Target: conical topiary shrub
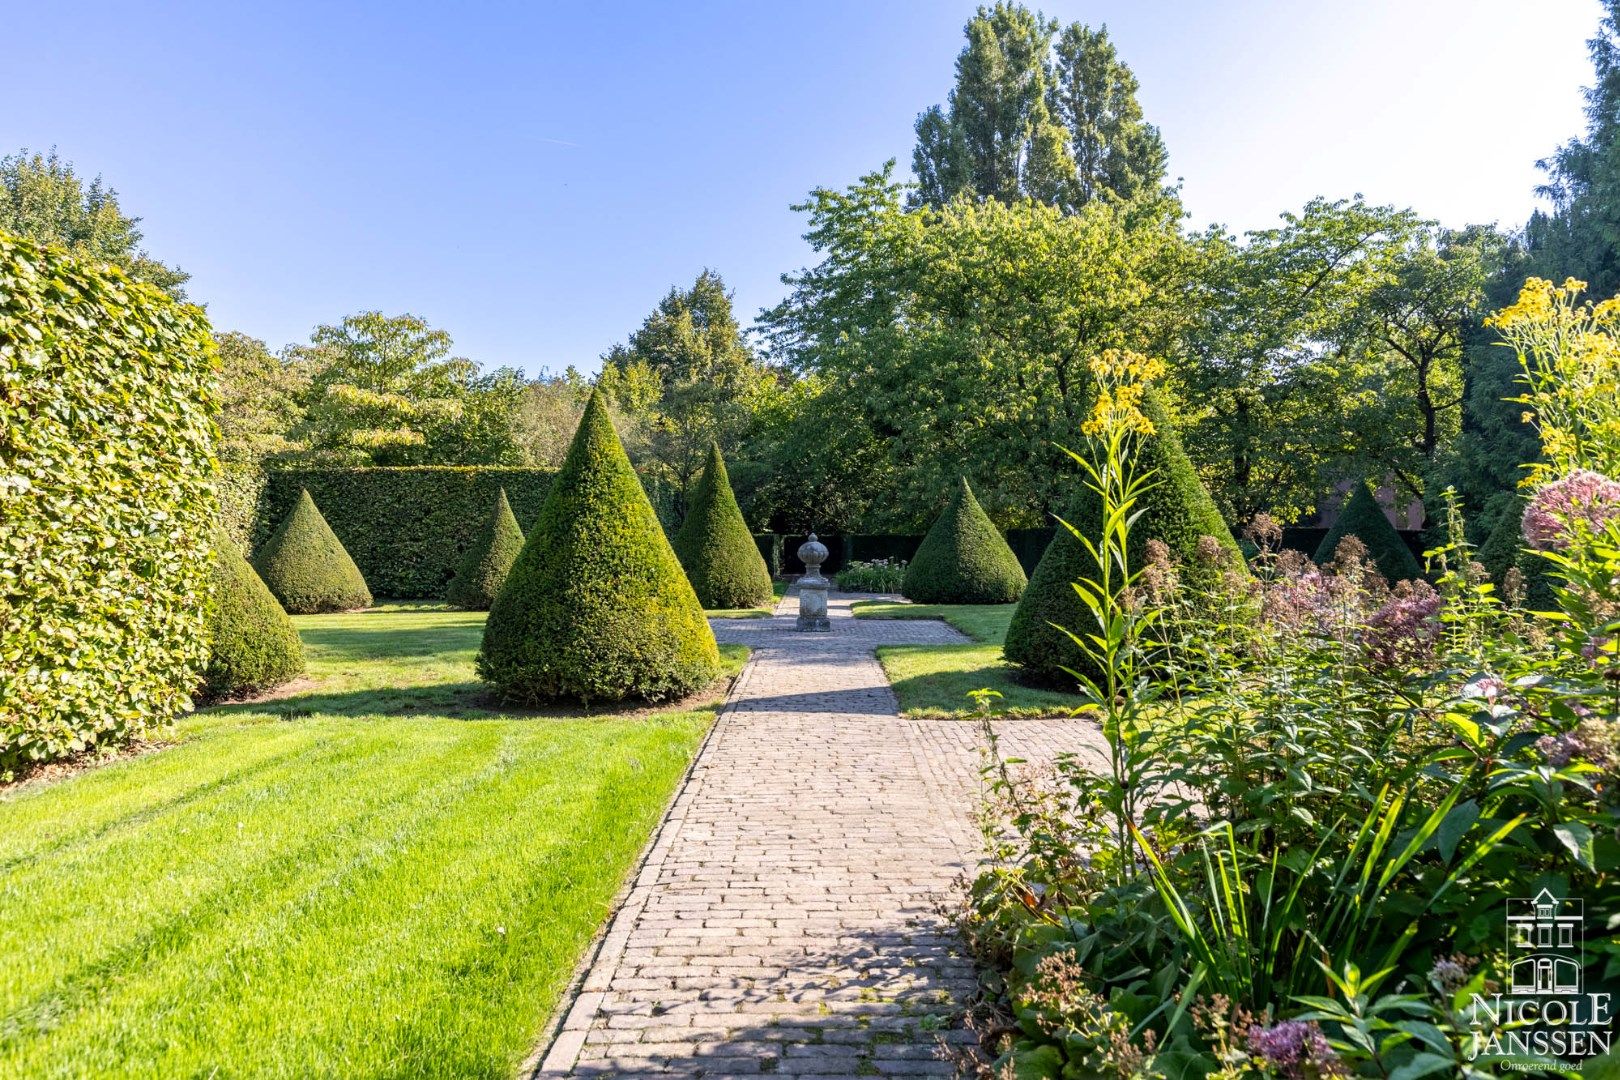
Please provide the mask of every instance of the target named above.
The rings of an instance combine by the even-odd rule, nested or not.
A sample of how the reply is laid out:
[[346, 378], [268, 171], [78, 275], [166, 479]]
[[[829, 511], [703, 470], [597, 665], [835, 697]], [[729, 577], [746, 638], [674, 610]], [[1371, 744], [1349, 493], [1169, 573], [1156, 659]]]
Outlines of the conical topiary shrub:
[[221, 527], [216, 530], [213, 554], [213, 585], [208, 627], [210, 648], [199, 696], [209, 701], [270, 689], [296, 677], [305, 670], [302, 644], [293, 622]]
[[[1241, 553], [1223, 518], [1195, 471], [1158, 396], [1149, 391], [1141, 409], [1154, 424], [1155, 434], [1137, 439], [1136, 469], [1139, 475], [1152, 471], [1152, 487], [1139, 500], [1135, 509], [1141, 514], [1132, 530], [1130, 556], [1134, 567], [1143, 565], [1149, 539], [1162, 541], [1181, 565], [1182, 577], [1192, 583], [1211, 583], [1223, 570], [1243, 568]], [[1074, 581], [1099, 576], [1095, 562], [1079, 541], [1061, 523], [1035, 570], [1009, 624], [1004, 645], [1004, 658], [1020, 667], [1027, 680], [1044, 683], [1071, 684], [1073, 680], [1064, 669], [1091, 671], [1087, 658], [1058, 626], [1081, 635], [1095, 631], [1094, 617], [1071, 586]], [[1090, 538], [1100, 533], [1102, 511], [1100, 496], [1082, 481], [1065, 519]], [[1213, 561], [1199, 554], [1200, 539], [1207, 536], [1216, 540], [1220, 555]]]
[[702, 606], [711, 609], [753, 608], [772, 598], [771, 575], [735, 499], [718, 445], [712, 445], [707, 466], [692, 492], [685, 520], [676, 534], [672, 545]]
[[949, 503], [931, 527], [905, 571], [902, 594], [917, 603], [970, 604], [1008, 604], [1020, 598], [1028, 579], [1012, 550], [978, 502], [964, 476]]
[[1369, 557], [1385, 579], [1391, 584], [1422, 577], [1422, 569], [1400, 535], [1389, 521], [1369, 485], [1363, 481], [1355, 487], [1340, 513], [1336, 522], [1316, 551], [1314, 558], [1319, 565], [1331, 560], [1342, 538], [1353, 534], [1367, 547]]
[[477, 670], [504, 701], [534, 705], [559, 701], [610, 702], [628, 699], [663, 700], [680, 696], [711, 683], [721, 673], [717, 647], [701, 607], [614, 430], [600, 391], [593, 392], [572, 444], [537, 521], [489, 614]]
[[489, 519], [466, 553], [458, 571], [447, 587], [445, 600], [449, 605], [466, 610], [489, 611], [524, 543], [524, 536], [512, 511], [505, 490], [501, 488]]
[[369, 607], [373, 600], [361, 573], [319, 511], [306, 489], [302, 491], [292, 511], [256, 555], [253, 563], [261, 578], [288, 613], [301, 614], [354, 610]]

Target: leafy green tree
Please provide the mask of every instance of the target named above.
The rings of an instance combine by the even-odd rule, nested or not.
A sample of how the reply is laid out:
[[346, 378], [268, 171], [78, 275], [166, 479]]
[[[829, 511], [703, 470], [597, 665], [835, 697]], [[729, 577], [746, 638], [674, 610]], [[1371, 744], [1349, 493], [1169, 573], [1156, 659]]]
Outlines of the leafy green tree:
[[524, 535], [512, 511], [505, 489], [501, 488], [488, 521], [465, 554], [457, 573], [447, 586], [445, 600], [450, 606], [466, 610], [488, 611], [499, 594], [524, 543]]
[[560, 701], [611, 702], [629, 699], [662, 700], [681, 696], [711, 683], [720, 673], [718, 650], [697, 598], [616, 435], [600, 389], [589, 400], [578, 432], [536, 523], [489, 614], [477, 670], [503, 700], [530, 705]]
[[1121, 61], [1105, 27], [1095, 30], [1075, 22], [1064, 29], [1057, 40], [1055, 73], [1051, 92], [1052, 116], [1067, 133], [1067, 151], [1074, 164], [1074, 176], [1067, 186], [1066, 205], [1077, 207], [1096, 199], [1112, 196], [1129, 199], [1160, 192], [1164, 184], [1168, 156], [1157, 128], [1145, 121], [1137, 96], [1139, 85], [1134, 73]]
[[62, 160], [54, 149], [48, 155], [22, 150], [0, 158], [0, 230], [42, 243], [60, 244], [77, 256], [117, 266], [135, 280], [153, 284], [177, 299], [185, 299], [184, 286], [191, 275], [153, 259], [141, 246], [140, 219], [123, 213], [116, 192], [98, 176], [86, 184], [78, 177], [71, 164]]
[[705, 268], [688, 289], [673, 288], [625, 344], [615, 345], [604, 357], [598, 384], [622, 414], [641, 425], [644, 435], [643, 468], [682, 497], [688, 492], [714, 443], [730, 453], [738, 451], [749, 431], [756, 400], [773, 379], [744, 339], [732, 309], [732, 298], [719, 274]]
[[976, 499], [964, 476], [946, 507], [928, 531], [905, 572], [902, 594], [916, 603], [1001, 604], [1017, 601], [1028, 581], [1014, 553]]
[[764, 317], [774, 351], [817, 380], [829, 423], [825, 436], [863, 464], [867, 529], [911, 530], [931, 520], [942, 496], [964, 471], [979, 478], [995, 500], [985, 508], [1001, 525], [1038, 524], [1063, 503], [1060, 491], [1066, 458], [1058, 446], [1075, 442], [1094, 390], [1089, 360], [1110, 346], [1158, 354], [1182, 331], [1188, 254], [1173, 212], [1162, 208], [1094, 202], [1073, 215], [1030, 202], [1008, 205], [994, 200], [907, 211], [890, 165], [843, 191], [816, 190], [803, 208], [810, 216], [809, 240], [822, 261], [785, 279], [792, 292]]
[[1167, 156], [1157, 130], [1143, 120], [1135, 76], [1119, 58], [1105, 28], [1095, 31], [1076, 22], [1058, 34], [1059, 24], [1018, 4], [1000, 3], [979, 9], [963, 28], [967, 42], [956, 62], [956, 80], [946, 107], [932, 106], [918, 117], [913, 164], [917, 205], [943, 206], [961, 194], [1010, 202], [1028, 198], [1071, 211], [1103, 197], [1133, 198], [1162, 193]]
[[293, 510], [255, 554], [253, 567], [285, 610], [296, 615], [362, 609], [372, 605], [372, 597], [358, 568], [320, 512], [307, 490], [302, 490]]
[[307, 368], [285, 361], [271, 353], [264, 342], [240, 332], [228, 331], [214, 333], [220, 361], [218, 393], [221, 409], [219, 420], [221, 436], [219, 454], [222, 461], [233, 464], [256, 464], [268, 458], [299, 449], [291, 434], [304, 416], [301, 400], [310, 388]]
[[674, 538], [673, 547], [703, 607], [710, 609], [735, 609], [756, 607], [772, 597], [771, 575], [735, 499], [720, 448], [713, 445], [704, 472], [691, 493], [687, 516]]
[[222, 529], [216, 532], [213, 556], [213, 585], [208, 627], [209, 655], [199, 696], [211, 700], [269, 689], [301, 675], [305, 667], [302, 642], [290, 617]]
[[1369, 484], [1361, 482], [1354, 487], [1336, 522], [1318, 548], [1314, 557], [1317, 562], [1325, 564], [1333, 558], [1342, 540], [1348, 536], [1355, 536], [1366, 546], [1368, 555], [1383, 576], [1391, 583], [1422, 577], [1422, 568], [1379, 504]]

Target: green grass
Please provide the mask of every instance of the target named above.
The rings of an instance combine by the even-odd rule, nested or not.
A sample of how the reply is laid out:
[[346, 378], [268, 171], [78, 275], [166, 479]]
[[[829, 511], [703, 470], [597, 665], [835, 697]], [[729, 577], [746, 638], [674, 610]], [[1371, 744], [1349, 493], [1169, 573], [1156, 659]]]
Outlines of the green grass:
[[[366, 613], [299, 618], [314, 684], [281, 700], [214, 709], [184, 721], [173, 746], [51, 782], [24, 783], [0, 794], [0, 1076], [510, 1076], [528, 1052], [713, 717], [713, 708], [596, 716], [505, 714], [485, 701], [471, 669], [483, 615], [401, 605]], [[733, 647], [726, 656], [734, 671], [744, 655]]]
[[1016, 605], [929, 605], [859, 600], [851, 608], [857, 618], [942, 619], [980, 644], [962, 645], [910, 645], [881, 647], [876, 651], [897, 697], [903, 714], [911, 717], [961, 719], [980, 715], [968, 693], [985, 687], [1002, 695], [989, 701], [991, 715], [1016, 718], [1068, 715], [1079, 705], [1075, 694], [1024, 685], [1016, 679], [1016, 669], [1001, 659], [1002, 642]]
[[769, 607], [726, 609], [705, 609], [705, 616], [712, 618], [733, 619], [770, 617], [774, 612], [775, 603], [780, 601], [789, 587], [789, 583], [784, 581], [773, 581], [773, 604]]

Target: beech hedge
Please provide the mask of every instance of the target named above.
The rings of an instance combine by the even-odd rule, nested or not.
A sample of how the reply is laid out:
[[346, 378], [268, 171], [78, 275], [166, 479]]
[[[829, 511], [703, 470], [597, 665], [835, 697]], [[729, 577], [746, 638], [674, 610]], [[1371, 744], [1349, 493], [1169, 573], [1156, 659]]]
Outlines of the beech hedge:
[[459, 467], [311, 468], [271, 471], [266, 478], [254, 529], [255, 552], [292, 510], [301, 490], [307, 490], [376, 597], [441, 599], [467, 553], [489, 520], [490, 512], [503, 487], [518, 523], [527, 531], [534, 523], [551, 487], [553, 471], [544, 469], [477, 466]]
[[187, 710], [208, 656], [206, 622], [214, 531], [215, 350], [205, 314], [117, 271], [0, 233], [0, 778], [38, 764], [143, 736]]

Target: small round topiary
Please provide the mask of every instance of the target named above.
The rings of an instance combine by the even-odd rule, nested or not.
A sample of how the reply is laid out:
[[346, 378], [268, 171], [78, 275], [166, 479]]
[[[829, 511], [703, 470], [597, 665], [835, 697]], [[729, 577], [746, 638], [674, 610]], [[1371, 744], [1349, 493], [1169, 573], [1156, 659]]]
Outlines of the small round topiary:
[[1012, 550], [978, 502], [964, 476], [949, 503], [931, 527], [905, 571], [902, 594], [916, 603], [967, 604], [1003, 604], [1018, 600], [1027, 584], [1027, 577]]
[[718, 445], [712, 445], [708, 462], [692, 493], [686, 518], [673, 539], [673, 547], [702, 606], [709, 609], [754, 608], [772, 598], [771, 575], [736, 501]]
[[1391, 584], [1406, 580], [1423, 578], [1422, 568], [1381, 508], [1370, 486], [1365, 481], [1356, 485], [1335, 523], [1315, 553], [1314, 558], [1319, 565], [1331, 561], [1341, 539], [1348, 535], [1355, 535], [1366, 547], [1370, 558], [1382, 576]]
[[500, 591], [524, 543], [524, 536], [512, 511], [505, 490], [501, 488], [489, 519], [465, 555], [458, 571], [447, 587], [445, 600], [450, 606], [473, 611], [488, 611]]
[[371, 606], [372, 598], [363, 576], [319, 511], [307, 490], [302, 490], [293, 510], [257, 553], [252, 563], [267, 587], [289, 613], [302, 614], [357, 610]]
[[302, 674], [305, 666], [301, 641], [293, 622], [221, 527], [216, 533], [212, 559], [213, 589], [208, 623], [209, 657], [198, 696], [205, 700], [218, 700], [273, 688]]
[[659, 701], [678, 697], [708, 685], [721, 674], [717, 646], [697, 598], [622, 447], [599, 389], [591, 396], [567, 456], [538, 518], [489, 613], [477, 670], [503, 701], [529, 706], [564, 701], [611, 702], [632, 699]]
[[[1129, 556], [1134, 567], [1145, 565], [1147, 542], [1153, 538], [1163, 542], [1180, 565], [1183, 578], [1192, 584], [1211, 585], [1222, 571], [1245, 572], [1239, 547], [1190, 461], [1158, 393], [1148, 391], [1141, 409], [1154, 425], [1154, 434], [1137, 438], [1135, 466], [1138, 476], [1151, 472], [1151, 487], [1139, 498], [1135, 509], [1140, 515], [1131, 532]], [[1004, 644], [1004, 658], [1019, 666], [1027, 681], [1070, 686], [1075, 681], [1065, 668], [1097, 675], [1085, 654], [1059, 627], [1080, 635], [1097, 632], [1093, 614], [1073, 589], [1072, 582], [1098, 577], [1096, 562], [1080, 542], [1061, 523], [1032, 575], [1009, 625]], [[1102, 520], [1101, 496], [1086, 483], [1081, 483], [1065, 519], [1090, 538], [1099, 535]], [[1220, 555], [1213, 562], [1198, 552], [1201, 538], [1213, 537]]]

